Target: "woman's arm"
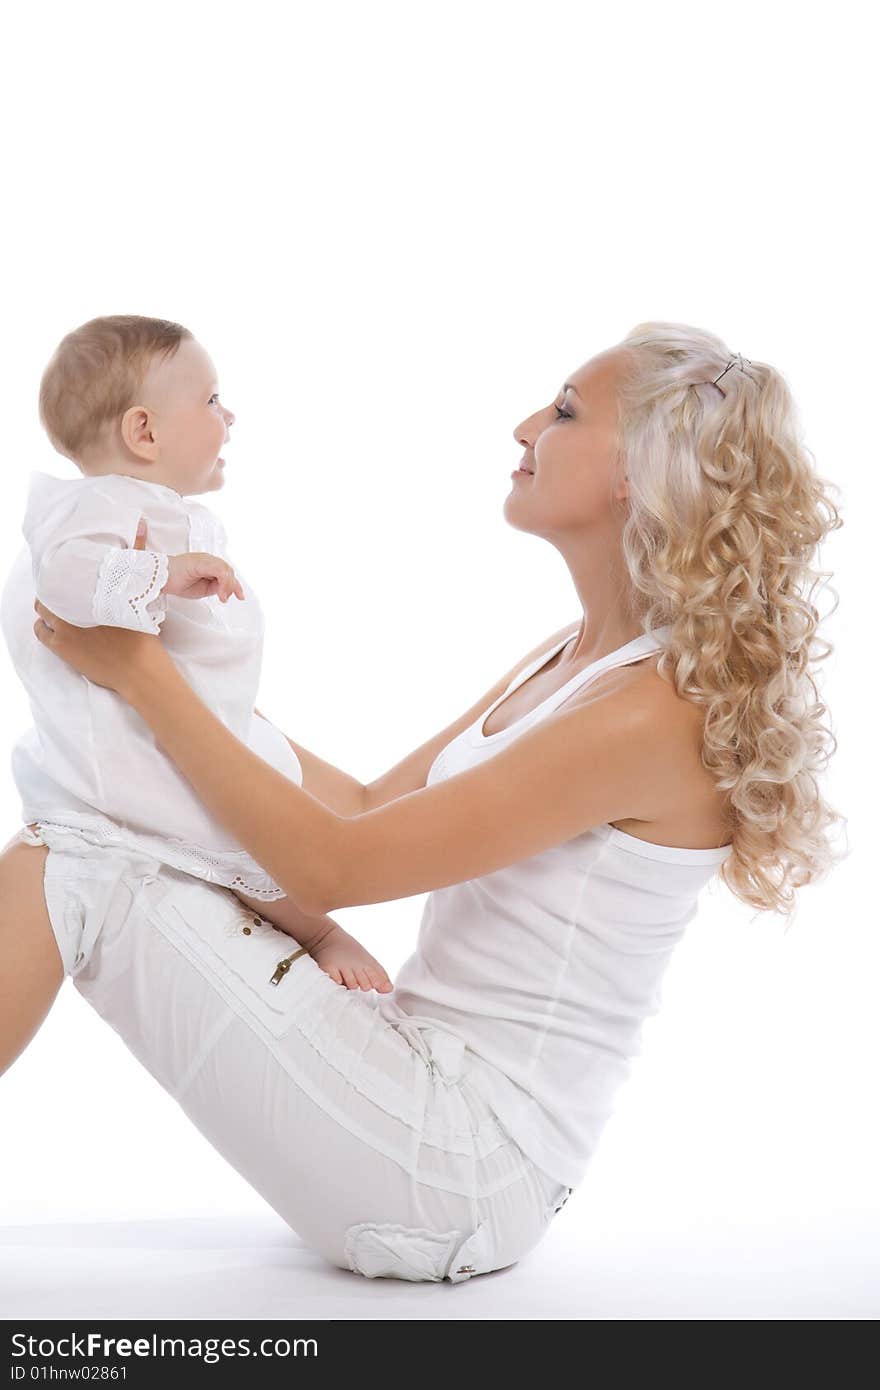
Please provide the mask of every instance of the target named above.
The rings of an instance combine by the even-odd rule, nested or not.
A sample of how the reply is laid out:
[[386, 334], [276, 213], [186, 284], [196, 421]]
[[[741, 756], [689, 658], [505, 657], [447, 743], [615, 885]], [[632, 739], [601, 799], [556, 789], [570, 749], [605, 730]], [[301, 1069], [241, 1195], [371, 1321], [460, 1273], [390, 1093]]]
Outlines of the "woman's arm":
[[315, 916], [364, 903], [385, 902], [476, 878], [564, 842], [595, 825], [631, 817], [651, 820], [668, 808], [669, 790], [681, 776], [682, 740], [671, 731], [667, 708], [645, 698], [639, 682], [556, 711], [479, 765], [356, 817], [342, 818], [251, 751], [200, 700], [157, 639], [114, 628], [75, 628], [36, 605], [51, 627], [38, 620], [34, 629], [40, 641], [91, 679], [118, 691], [153, 730], [157, 740], [207, 806], [306, 914]]
[[481, 876], [562, 843], [594, 825], [631, 817], [650, 819], [663, 808], [680, 769], [680, 741], [665, 737], [636, 683], [608, 697], [557, 711], [484, 762], [464, 772], [353, 818], [342, 818], [250, 751], [199, 699], [159, 644], [155, 644], [162, 661], [152, 662], [122, 692], [211, 811], [308, 915], [322, 915], [343, 907], [398, 899]]

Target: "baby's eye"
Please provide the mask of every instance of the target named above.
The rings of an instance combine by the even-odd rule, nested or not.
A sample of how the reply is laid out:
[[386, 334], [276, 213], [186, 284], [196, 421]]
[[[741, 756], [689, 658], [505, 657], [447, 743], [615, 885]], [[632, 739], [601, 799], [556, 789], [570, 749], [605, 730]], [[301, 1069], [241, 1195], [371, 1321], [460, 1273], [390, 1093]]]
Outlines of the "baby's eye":
[[209, 403], [210, 403], [215, 400], [219, 400], [219, 393], [216, 393], [210, 398]]

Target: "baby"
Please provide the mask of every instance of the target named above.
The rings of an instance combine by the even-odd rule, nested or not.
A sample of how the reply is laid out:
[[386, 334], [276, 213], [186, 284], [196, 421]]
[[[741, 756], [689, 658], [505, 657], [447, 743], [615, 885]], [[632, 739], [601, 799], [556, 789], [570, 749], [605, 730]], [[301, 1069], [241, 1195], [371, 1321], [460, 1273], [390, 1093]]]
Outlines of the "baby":
[[243, 903], [243, 923], [267, 921], [289, 935], [339, 984], [388, 992], [393, 986], [382, 966], [332, 918], [307, 916], [210, 814], [142, 721], [113, 691], [91, 684], [33, 638], [34, 596], [65, 621], [81, 626], [112, 625], [156, 634], [207, 706], [256, 754], [301, 786], [302, 767], [291, 741], [254, 709], [260, 673], [264, 623], [258, 599], [228, 557], [225, 531], [213, 512], [190, 497], [222, 488], [225, 460], [218, 456], [235, 416], [220, 402], [214, 364], [190, 332], [177, 323], [131, 315], [94, 318], [64, 337], [45, 370], [40, 389], [40, 418], [55, 449], [76, 463], [83, 477], [69, 481], [33, 473], [22, 530], [27, 542], [7, 580], [2, 599], [2, 627], [13, 662], [28, 694], [35, 724], [13, 748], [12, 767], [26, 823], [55, 827], [95, 844], [140, 849], [164, 864], [232, 890]]

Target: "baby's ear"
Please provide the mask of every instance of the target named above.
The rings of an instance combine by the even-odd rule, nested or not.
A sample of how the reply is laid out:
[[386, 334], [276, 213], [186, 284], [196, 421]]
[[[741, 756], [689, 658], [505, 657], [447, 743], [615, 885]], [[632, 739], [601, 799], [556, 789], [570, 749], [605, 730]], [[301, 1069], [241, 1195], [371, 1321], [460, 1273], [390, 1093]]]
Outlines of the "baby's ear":
[[142, 550], [146, 549], [146, 531], [147, 525], [145, 517], [141, 517], [138, 522], [136, 534], [132, 548]]

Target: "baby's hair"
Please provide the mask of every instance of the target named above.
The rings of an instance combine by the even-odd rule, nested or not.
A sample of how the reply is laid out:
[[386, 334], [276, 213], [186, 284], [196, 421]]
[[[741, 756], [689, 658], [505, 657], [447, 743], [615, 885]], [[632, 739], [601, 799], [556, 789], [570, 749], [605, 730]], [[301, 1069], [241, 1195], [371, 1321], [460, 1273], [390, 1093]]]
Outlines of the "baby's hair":
[[154, 359], [174, 355], [182, 341], [195, 336], [185, 327], [177, 322], [137, 315], [113, 315], [94, 318], [69, 332], [58, 345], [42, 375], [39, 392], [39, 418], [55, 450], [81, 466], [84, 453], [111, 442], [112, 432], [127, 409], [136, 403], [146, 375]]

